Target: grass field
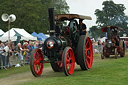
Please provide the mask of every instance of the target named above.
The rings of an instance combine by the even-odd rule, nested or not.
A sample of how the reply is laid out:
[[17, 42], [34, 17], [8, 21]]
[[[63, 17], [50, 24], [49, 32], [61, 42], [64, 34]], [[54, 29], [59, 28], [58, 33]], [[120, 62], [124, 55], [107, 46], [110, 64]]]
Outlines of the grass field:
[[[16, 83], [15, 82], [11, 85], [17, 84], [15, 85], [127, 85], [128, 83], [128, 75], [127, 77], [128, 71], [128, 53], [127, 51], [125, 57], [116, 59], [114, 58], [116, 57], [112, 56], [109, 58], [103, 60], [100, 58], [100, 54], [95, 54], [94, 56], [94, 60], [93, 65], [91, 69], [87, 71], [81, 71], [79, 66], [77, 65], [76, 64], [75, 70], [73, 74], [73, 75], [66, 77], [63, 72], [53, 72], [51, 68], [48, 63], [45, 66], [46, 68], [40, 77], [35, 77], [31, 74], [29, 66], [22, 67], [18, 68], [14, 68], [7, 70], [0, 70], [0, 80], [2, 80], [2, 79], [6, 81], [7, 78], [11, 80], [10, 82], [12, 81], [11, 76], [17, 77], [19, 78], [17, 81], [21, 81]], [[25, 79], [24, 81], [20, 79], [19, 77], [21, 77]], [[19, 76], [19, 74], [23, 74], [21, 75]], [[12, 83], [8, 84], [9, 85]], [[15, 81], [17, 80], [13, 80]], [[25, 77], [22, 77], [23, 76]], [[11, 78], [8, 78], [9, 77]]]

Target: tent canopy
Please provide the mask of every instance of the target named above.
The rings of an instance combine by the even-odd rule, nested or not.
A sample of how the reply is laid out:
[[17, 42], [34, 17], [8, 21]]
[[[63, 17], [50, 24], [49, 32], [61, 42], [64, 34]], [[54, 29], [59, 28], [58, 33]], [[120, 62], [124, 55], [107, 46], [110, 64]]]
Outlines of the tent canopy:
[[35, 37], [37, 37], [38, 40], [42, 40], [42, 37], [40, 36], [35, 32], [34, 31], [31, 35]]
[[36, 39], [38, 38], [34, 37], [27, 32], [23, 29], [15, 28], [13, 28], [3, 34], [1, 38], [0, 36], [0, 40], [3, 41], [7, 41], [8, 39], [8, 34], [10, 30], [10, 40], [12, 41], [16, 41], [18, 39], [16, 38], [20, 36], [22, 38], [19, 40], [38, 40]]
[[41, 33], [38, 34], [38, 35], [45, 39], [48, 37], [44, 34], [42, 33]]
[[4, 33], [4, 32], [1, 28], [0, 31], [0, 38]]
[[41, 33], [37, 34], [36, 32], [33, 32], [31, 35], [35, 37], [37, 37], [38, 40], [45, 41], [45, 40], [47, 37], [45, 34]]

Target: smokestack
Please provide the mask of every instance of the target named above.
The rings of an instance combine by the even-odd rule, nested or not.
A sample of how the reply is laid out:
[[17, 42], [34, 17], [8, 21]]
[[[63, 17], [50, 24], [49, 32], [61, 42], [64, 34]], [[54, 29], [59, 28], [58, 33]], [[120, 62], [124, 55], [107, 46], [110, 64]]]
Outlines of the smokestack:
[[107, 27], [107, 37], [109, 41], [111, 38], [111, 32], [110, 27]]
[[49, 14], [49, 18], [50, 28], [50, 36], [54, 35], [55, 28], [54, 17], [54, 8], [49, 8], [48, 10]]

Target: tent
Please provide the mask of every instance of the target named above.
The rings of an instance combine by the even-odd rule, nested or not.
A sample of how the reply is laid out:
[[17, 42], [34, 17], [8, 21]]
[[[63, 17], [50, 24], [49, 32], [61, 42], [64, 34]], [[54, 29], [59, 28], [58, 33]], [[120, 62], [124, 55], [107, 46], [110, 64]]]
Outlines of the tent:
[[[17, 40], [20, 36], [20, 40], [38, 40], [36, 39], [38, 38], [34, 37], [27, 32], [23, 29], [16, 28], [12, 28], [11, 30], [10, 28], [10, 40], [13, 41], [17, 41]], [[8, 40], [8, 35], [9, 31], [5, 32], [2, 36], [1, 38], [0, 36], [0, 40], [3, 41], [3, 42]]]
[[38, 35], [45, 39], [49, 38], [45, 35], [46, 34], [41, 33], [38, 34]]
[[104, 41], [105, 43], [106, 37], [104, 37], [99, 40], [102, 42]]
[[0, 38], [4, 33], [4, 31], [0, 29]]
[[37, 34], [42, 37], [42, 40], [44, 43], [45, 39], [49, 38], [45, 35], [46, 34], [41, 33]]
[[34, 31], [31, 35], [35, 37], [37, 37], [38, 40], [42, 40], [42, 37], [40, 36], [35, 32]]

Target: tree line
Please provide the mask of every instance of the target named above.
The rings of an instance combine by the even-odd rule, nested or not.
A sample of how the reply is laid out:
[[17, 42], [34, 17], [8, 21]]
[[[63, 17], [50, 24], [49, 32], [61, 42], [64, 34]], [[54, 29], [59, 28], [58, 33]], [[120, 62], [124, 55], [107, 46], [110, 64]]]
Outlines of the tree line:
[[[30, 33], [35, 32], [33, 31], [37, 32], [41, 32], [46, 33], [46, 32], [49, 28], [48, 13], [48, 8], [52, 7], [53, 8], [55, 9], [55, 14], [57, 14], [68, 13], [69, 11], [69, 7], [66, 2], [65, 0], [0, 0], [0, 15], [1, 17], [3, 13], [6, 13], [10, 15], [11, 14], [15, 14], [16, 16], [16, 21], [12, 23], [11, 24], [11, 28], [23, 28]], [[8, 24], [7, 22], [3, 22], [1, 18], [0, 20], [0, 29], [4, 30], [2, 31], [7, 31], [8, 29]]]
[[[69, 13], [69, 7], [66, 2], [66, 0], [0, 0], [0, 15], [2, 15], [4, 13], [11, 14], [15, 14], [17, 18], [15, 22], [11, 23], [11, 28], [23, 28], [30, 33], [34, 32], [34, 31], [38, 33], [39, 32], [47, 33], [45, 32], [49, 29], [48, 12], [48, 8], [53, 7], [54, 7], [55, 11], [55, 14]], [[124, 5], [122, 4], [116, 4], [111, 0], [109, 1], [105, 1], [102, 3], [103, 7], [102, 10], [98, 9], [95, 10], [95, 14], [97, 19], [96, 22], [97, 25], [95, 26], [90, 27], [90, 31], [89, 31], [94, 38], [101, 37], [106, 36], [104, 35], [106, 34], [101, 32], [101, 28], [108, 25], [111, 25], [120, 27], [124, 29], [126, 34], [128, 35], [128, 16], [126, 16], [124, 12], [126, 9]], [[8, 24], [7, 22], [3, 22], [1, 18], [0, 20], [0, 29], [4, 30], [2, 31], [7, 31], [8, 29]], [[121, 36], [124, 34], [120, 33]]]
[[[106, 34], [101, 32], [101, 28], [109, 25], [110, 26], [117, 26], [124, 29], [125, 32], [123, 33], [127, 34], [128, 37], [128, 16], [126, 16], [124, 12], [126, 9], [124, 5], [125, 4], [117, 4], [115, 3], [111, 0], [107, 1], [105, 1], [102, 3], [103, 7], [102, 10], [98, 9], [95, 10], [96, 20], [96, 24], [97, 24], [96, 26], [92, 26], [90, 29], [90, 33], [92, 34], [92, 37], [96, 38], [100, 37], [104, 37]], [[122, 36], [124, 34], [122, 33], [118, 33]]]

